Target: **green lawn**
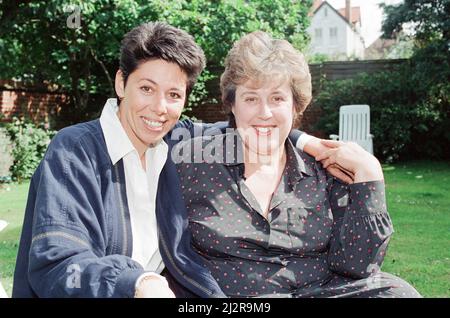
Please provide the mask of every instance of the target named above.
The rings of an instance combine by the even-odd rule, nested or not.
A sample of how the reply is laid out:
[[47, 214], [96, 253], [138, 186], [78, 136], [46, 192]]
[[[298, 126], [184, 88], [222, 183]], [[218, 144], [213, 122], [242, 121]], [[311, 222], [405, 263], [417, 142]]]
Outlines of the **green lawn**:
[[29, 186], [29, 182], [21, 184], [3, 185], [0, 189], [0, 219], [7, 221], [9, 224], [0, 234], [0, 278], [3, 286], [9, 295], [11, 295], [12, 284], [12, 280], [18, 247], [18, 245], [26, 202]]
[[382, 270], [393, 273], [407, 280], [425, 297], [450, 297], [450, 163], [438, 162], [411, 162], [411, 163], [386, 166], [384, 170], [387, 188], [388, 207], [394, 224], [395, 230]]
[[[450, 163], [438, 162], [422, 162], [399, 164], [384, 167], [387, 189], [388, 206], [395, 228], [395, 233], [393, 237], [382, 269], [403, 278], [412, 284], [424, 297], [450, 297]], [[9, 191], [4, 187], [0, 189], [0, 219], [6, 220], [9, 224], [7, 228], [0, 233], [0, 279], [7, 292], [11, 293], [12, 277], [29, 183], [19, 185], [15, 184], [9, 186]]]

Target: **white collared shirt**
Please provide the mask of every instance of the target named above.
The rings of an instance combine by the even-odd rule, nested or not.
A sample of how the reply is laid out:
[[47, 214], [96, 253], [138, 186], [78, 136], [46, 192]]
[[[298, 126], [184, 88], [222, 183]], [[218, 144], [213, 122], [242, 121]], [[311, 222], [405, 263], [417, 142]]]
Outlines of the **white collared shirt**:
[[155, 210], [158, 182], [161, 171], [167, 159], [168, 151], [168, 146], [163, 140], [157, 145], [147, 149], [145, 153], [146, 167], [146, 172], [142, 167], [140, 159], [137, 151], [128, 137], [121, 123], [117, 114], [119, 108], [116, 99], [108, 99], [103, 109], [100, 119], [100, 123], [103, 131], [109, 155], [113, 164], [116, 164], [121, 158], [123, 161], [125, 174], [126, 190], [132, 230], [132, 240], [133, 244], [132, 259], [141, 264], [145, 270], [151, 271], [159, 274], [165, 268], [159, 251], [156, 218]]

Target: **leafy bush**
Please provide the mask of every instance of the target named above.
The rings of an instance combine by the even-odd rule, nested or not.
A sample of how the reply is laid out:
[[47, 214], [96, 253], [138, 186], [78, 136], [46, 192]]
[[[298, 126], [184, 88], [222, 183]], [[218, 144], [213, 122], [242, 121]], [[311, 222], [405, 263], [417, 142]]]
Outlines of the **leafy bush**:
[[23, 119], [14, 118], [12, 123], [8, 124], [6, 128], [13, 145], [12, 153], [14, 160], [14, 162], [10, 169], [14, 181], [18, 181], [20, 182], [31, 177], [42, 159], [49, 143], [51, 139], [56, 133], [55, 131], [49, 130], [44, 127], [40, 127], [30, 122]]
[[309, 64], [321, 64], [321, 63], [329, 61], [331, 59], [328, 55], [320, 53], [318, 53], [308, 56], [307, 54], [307, 60]]
[[[71, 107], [64, 107], [71, 110], [69, 123], [84, 121], [90, 119], [103, 105], [95, 102], [94, 95], [109, 96], [114, 96], [114, 77], [117, 71], [120, 42], [125, 32], [141, 23], [151, 21], [165, 21], [190, 33], [204, 50], [208, 61], [207, 68], [212, 75], [211, 67], [220, 66], [232, 44], [244, 34], [256, 30], [263, 30], [290, 41], [298, 48], [305, 48], [309, 40], [306, 30], [309, 25], [308, 13], [313, 0], [296, 1], [288, 0], [262, 0], [256, 1], [162, 0], [143, 1], [127, 0], [116, 1], [102, 0], [36, 0], [8, 6], [8, 19], [0, 19], [0, 56], [9, 63], [0, 63], [0, 78], [12, 78], [33, 83], [47, 82], [67, 92], [71, 100]], [[205, 84], [209, 75], [205, 72], [192, 94], [189, 105], [194, 106], [202, 104], [207, 95]], [[73, 28], [67, 25], [68, 19], [77, 15], [77, 11], [81, 19], [81, 26]], [[33, 38], [33, 45], [28, 44]]]
[[419, 64], [410, 63], [391, 71], [385, 71], [372, 74], [361, 74], [353, 79], [337, 81], [322, 81], [320, 91], [313, 104], [322, 109], [322, 117], [315, 127], [327, 133], [338, 133], [339, 106], [351, 104], [368, 104], [371, 108], [371, 132], [374, 136], [374, 151], [377, 157], [387, 162], [403, 159], [422, 157], [443, 159], [449, 157], [450, 134], [448, 130], [449, 124], [450, 86], [448, 82], [438, 82], [432, 85], [417, 70]]
[[11, 180], [10, 172], [10, 168], [13, 164], [13, 158], [11, 152], [12, 150], [11, 141], [6, 131], [3, 127], [0, 127], [0, 184], [8, 182]]

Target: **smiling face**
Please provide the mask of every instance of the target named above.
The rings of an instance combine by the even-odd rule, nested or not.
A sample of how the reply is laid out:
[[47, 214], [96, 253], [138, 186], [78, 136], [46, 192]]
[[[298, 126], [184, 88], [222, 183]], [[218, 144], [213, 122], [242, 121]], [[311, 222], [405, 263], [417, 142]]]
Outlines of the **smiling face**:
[[250, 80], [236, 87], [235, 102], [231, 109], [234, 115], [237, 128], [244, 142], [245, 148], [254, 153], [260, 155], [269, 155], [277, 153], [278, 150], [283, 150], [284, 144], [292, 127], [294, 112], [294, 103], [292, 91], [288, 81], [284, 81], [281, 85], [266, 82], [261, 86]]
[[171, 130], [178, 120], [182, 112], [186, 97], [187, 76], [177, 64], [168, 62], [161, 59], [156, 59], [141, 63], [128, 77], [125, 85], [121, 71], [117, 71], [115, 84], [117, 94], [121, 100], [118, 114], [122, 125], [128, 136], [137, 150], [141, 154], [150, 146], [157, 143]]

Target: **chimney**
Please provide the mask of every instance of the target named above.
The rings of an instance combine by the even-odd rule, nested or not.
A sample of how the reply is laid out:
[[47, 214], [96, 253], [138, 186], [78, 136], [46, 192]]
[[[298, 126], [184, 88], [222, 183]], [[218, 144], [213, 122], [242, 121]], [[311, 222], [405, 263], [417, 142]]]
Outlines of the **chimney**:
[[345, 11], [345, 17], [350, 24], [352, 24], [351, 15], [351, 0], [346, 0]]

